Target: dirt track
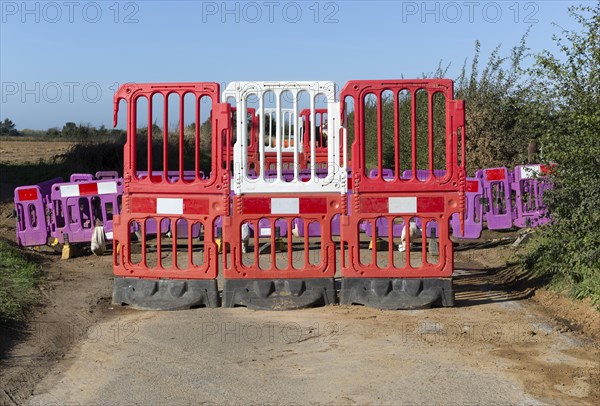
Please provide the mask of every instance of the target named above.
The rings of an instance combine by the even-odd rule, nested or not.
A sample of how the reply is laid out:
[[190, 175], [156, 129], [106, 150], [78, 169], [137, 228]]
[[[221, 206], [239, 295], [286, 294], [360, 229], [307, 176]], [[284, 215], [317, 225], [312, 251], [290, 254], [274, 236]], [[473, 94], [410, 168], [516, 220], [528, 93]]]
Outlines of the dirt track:
[[[27, 325], [2, 329], [0, 378], [0, 404], [113, 404], [340, 404], [536, 404], [589, 405], [600, 404], [600, 315], [585, 304], [578, 304], [517, 279], [513, 269], [503, 264], [515, 252], [506, 239], [490, 243], [467, 245], [456, 252], [457, 307], [406, 312], [381, 311], [355, 306], [339, 306], [288, 312], [257, 312], [244, 309], [198, 309], [176, 312], [143, 312], [109, 306], [112, 278], [110, 257], [97, 258], [86, 256], [63, 262], [48, 250], [38, 255], [48, 281], [42, 292], [43, 305], [36, 309]], [[4, 202], [0, 206], [0, 236], [14, 240], [14, 220], [8, 194], [3, 189]]]

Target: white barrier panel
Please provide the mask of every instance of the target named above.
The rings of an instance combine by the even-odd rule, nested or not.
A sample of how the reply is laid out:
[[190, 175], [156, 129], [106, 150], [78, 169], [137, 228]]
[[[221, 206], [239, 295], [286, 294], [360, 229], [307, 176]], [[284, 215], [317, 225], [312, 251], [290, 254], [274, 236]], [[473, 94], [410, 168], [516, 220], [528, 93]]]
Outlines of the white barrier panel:
[[[340, 106], [336, 99], [334, 82], [326, 81], [309, 82], [231, 82], [223, 92], [222, 100], [233, 104], [236, 109], [236, 141], [234, 145], [234, 172], [232, 189], [236, 195], [256, 193], [315, 193], [324, 192], [345, 194], [347, 189], [346, 156], [340, 157], [340, 143], [345, 144], [345, 140], [340, 139], [341, 122], [340, 117]], [[327, 106], [327, 149], [328, 155], [326, 176], [320, 178], [316, 173], [316, 133], [315, 106], [317, 97], [325, 98]], [[248, 104], [255, 101], [259, 102], [255, 113], [259, 118], [258, 142], [259, 154], [259, 167], [255, 169], [258, 177], [253, 180], [248, 178], [248, 134], [249, 126], [247, 114]], [[306, 163], [310, 169], [310, 179], [301, 179], [300, 175], [302, 144], [304, 135], [310, 137], [310, 151], [303, 151], [309, 155]], [[301, 108], [299, 100], [302, 93], [308, 94], [310, 106], [310, 129], [304, 128], [299, 115]], [[265, 177], [266, 165], [265, 152], [275, 152], [277, 159], [277, 177]], [[283, 153], [291, 153], [293, 157], [294, 176], [291, 181], [283, 177]], [[265, 107], [265, 95], [270, 92], [275, 96], [275, 108]], [[292, 104], [292, 108], [282, 108], [282, 95], [285, 91], [290, 93], [291, 99], [287, 97], [285, 101]], [[275, 139], [271, 140], [272, 120], [266, 123], [266, 117], [274, 117], [275, 123]]]

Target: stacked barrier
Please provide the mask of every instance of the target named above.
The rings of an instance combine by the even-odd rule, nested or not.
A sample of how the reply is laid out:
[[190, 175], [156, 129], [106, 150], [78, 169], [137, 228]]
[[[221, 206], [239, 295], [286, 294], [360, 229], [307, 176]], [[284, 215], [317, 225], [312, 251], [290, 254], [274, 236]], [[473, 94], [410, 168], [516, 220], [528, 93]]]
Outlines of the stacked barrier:
[[467, 178], [466, 183], [466, 191], [465, 195], [466, 199], [466, 203], [464, 217], [464, 233], [460, 228], [460, 222], [459, 215], [455, 213], [451, 218], [451, 230], [454, 237], [461, 239], [476, 239], [480, 238], [483, 230], [483, 204], [482, 200], [483, 192], [483, 186], [480, 179], [476, 178]]
[[[246, 111], [248, 99], [257, 99], [259, 104], [257, 112], [260, 121], [258, 135], [259, 160], [255, 179], [249, 176], [246, 114], [238, 114], [236, 142], [234, 146], [233, 192], [233, 209], [230, 217], [225, 219], [224, 235], [231, 253], [224, 256], [224, 274], [223, 303], [224, 307], [243, 306], [258, 309], [291, 309], [335, 302], [334, 274], [335, 270], [335, 245], [332, 240], [331, 225], [334, 217], [345, 212], [347, 175], [340, 156], [339, 123], [339, 104], [335, 98], [335, 85], [331, 82], [298, 82], [288, 83], [266, 82], [232, 82], [223, 93], [223, 100], [231, 100], [237, 111]], [[322, 175], [317, 174], [316, 153], [315, 99], [320, 95], [326, 97], [330, 132], [327, 149], [328, 155], [326, 172]], [[290, 230], [301, 219], [304, 227], [302, 241], [303, 252], [298, 259], [294, 249], [294, 233], [288, 233], [284, 242], [276, 223], [283, 222]], [[265, 126], [265, 96], [272, 91], [276, 99], [274, 111], [276, 125], [274, 142], [265, 142], [265, 136], [273, 134]], [[310, 96], [310, 129], [300, 124], [298, 99], [302, 91]], [[271, 225], [265, 242], [257, 233], [250, 237], [245, 231], [249, 228], [257, 229], [260, 221], [266, 221]], [[311, 223], [318, 223], [320, 230], [319, 244], [311, 243], [309, 230]], [[291, 95], [293, 108], [284, 110], [281, 97], [284, 92]], [[302, 137], [310, 139], [309, 147], [303, 151], [309, 157], [303, 159], [301, 149]], [[276, 173], [268, 174], [273, 165], [266, 153], [274, 153], [276, 161]], [[311, 169], [308, 173], [300, 173], [304, 163]], [[284, 174], [290, 163], [294, 173]], [[310, 255], [317, 255], [317, 262]], [[289, 114], [287, 122], [283, 114]]]
[[493, 230], [500, 230], [512, 228], [512, 221], [513, 216], [511, 202], [511, 175], [507, 168], [503, 167], [478, 170], [475, 176], [482, 181], [483, 189], [483, 196], [482, 201], [484, 205], [484, 217], [488, 229]]
[[[342, 251], [347, 248], [348, 254], [342, 263], [341, 303], [350, 304], [356, 303], [381, 308], [421, 308], [440, 301], [445, 306], [452, 306], [454, 297], [451, 278], [453, 270], [453, 250], [448, 227], [451, 214], [464, 212], [466, 186], [464, 160], [464, 102], [453, 98], [453, 86], [451, 80], [402, 80], [398, 81], [349, 81], [341, 92], [341, 99], [352, 98], [354, 105], [355, 131], [352, 149], [352, 171], [353, 177], [352, 216], [342, 216]], [[371, 252], [361, 253], [361, 224], [369, 222], [376, 231], [375, 222], [383, 216], [390, 228], [399, 220], [404, 224], [406, 243], [409, 248], [398, 256], [392, 237], [384, 244], [378, 244], [376, 233], [371, 236]], [[417, 178], [417, 109], [416, 96], [418, 91], [426, 92], [429, 107], [428, 118], [428, 177], [424, 180]], [[423, 235], [419, 261], [413, 262], [411, 255], [409, 222], [416, 218], [426, 225], [436, 221], [439, 234], [432, 245], [440, 247], [435, 262], [428, 254], [428, 240], [434, 240]], [[441, 94], [445, 101], [445, 134], [440, 135], [445, 144], [446, 161], [443, 168], [434, 168], [433, 100], [435, 94]], [[365, 108], [369, 94], [375, 97], [377, 105], [377, 125], [376, 140], [377, 170], [375, 176], [370, 176], [366, 158], [367, 142], [365, 123]], [[410, 98], [411, 134], [401, 139], [399, 116], [402, 90], [409, 93]], [[389, 91], [393, 94], [388, 99], [394, 102], [393, 133], [384, 134], [382, 116], [384, 93]], [[386, 179], [383, 172], [384, 138], [392, 136], [393, 156], [396, 164], [392, 179]], [[411, 153], [410, 165], [413, 176], [405, 180], [402, 175], [401, 151], [403, 146], [410, 147]], [[386, 265], [381, 265], [378, 253], [380, 245], [387, 245]], [[443, 177], [435, 176], [435, 169], [444, 170]], [[387, 235], [394, 235], [391, 229]]]
[[22, 246], [34, 246], [45, 245], [48, 241], [50, 230], [51, 189], [53, 184], [64, 181], [62, 178], [57, 178], [32, 186], [25, 186], [17, 187], [14, 191], [14, 196], [15, 208], [17, 219], [16, 231], [17, 243]]
[[[115, 171], [98, 172], [95, 176], [91, 174], [72, 174], [68, 182], [64, 182], [62, 178], [57, 178], [32, 186], [23, 186], [15, 189], [15, 208], [17, 215], [17, 242], [23, 246], [37, 246], [47, 244], [48, 238], [53, 237], [53, 244], [89, 243], [95, 227], [101, 225], [104, 229], [106, 239], [112, 239], [112, 230], [113, 216], [119, 213], [123, 188], [123, 182]], [[69, 255], [64, 255], [68, 250], [63, 250], [63, 256], [68, 259]]]
[[[215, 307], [220, 303], [216, 282], [220, 237], [215, 229], [218, 217], [229, 215], [229, 173], [230, 149], [225, 142], [230, 139], [231, 117], [230, 107], [219, 102], [219, 85], [215, 83], [171, 83], [167, 84], [139, 84], [123, 85], [115, 95], [115, 126], [120, 102], [124, 100], [127, 106], [127, 138], [124, 157], [124, 181], [123, 208], [121, 214], [115, 217], [115, 231], [113, 264], [115, 276], [113, 302], [141, 308], [172, 309], [200, 306]], [[185, 133], [184, 122], [185, 95], [192, 95], [194, 100], [195, 132], [193, 136], [194, 158], [192, 173], [186, 172], [184, 158]], [[165, 124], [162, 134], [152, 134], [151, 125], [144, 140], [137, 132], [138, 103], [144, 99], [147, 103], [147, 109], [138, 113], [148, 117], [148, 124], [153, 122], [153, 102], [159, 97], [164, 101], [162, 114]], [[211, 158], [207, 176], [202, 172], [200, 158], [205, 151], [200, 140], [202, 98], [210, 100], [212, 107], [211, 117], [212, 139], [209, 154]], [[177, 176], [169, 177], [169, 117], [179, 118]], [[153, 164], [153, 139], [161, 139], [162, 165]], [[146, 147], [146, 168], [138, 162], [137, 143]], [[179, 111], [169, 116], [169, 95], [179, 100]], [[128, 230], [139, 227], [141, 241], [135, 241]], [[161, 172], [159, 176], [137, 176], [138, 171], [146, 171], [153, 174], [155, 169]], [[188, 229], [184, 236], [177, 235], [181, 227]], [[148, 231], [156, 227], [154, 236]], [[169, 238], [166, 234], [167, 228], [171, 233]]]
[[515, 205], [513, 211], [513, 224], [517, 227], [534, 227], [546, 224], [551, 220], [547, 213], [546, 208], [543, 202], [543, 192], [553, 187], [547, 176], [553, 168], [549, 165], [524, 165], [515, 167], [513, 176], [512, 189], [515, 193]]
[[90, 242], [94, 229], [98, 225], [103, 225], [105, 234], [107, 239], [112, 239], [113, 217], [119, 213], [120, 197], [123, 192], [123, 181], [119, 179], [94, 180], [92, 175], [84, 176], [79, 175], [71, 177], [71, 182], [53, 184], [51, 188], [52, 220], [50, 230], [50, 235], [55, 238], [57, 242], [65, 244], [74, 243]]

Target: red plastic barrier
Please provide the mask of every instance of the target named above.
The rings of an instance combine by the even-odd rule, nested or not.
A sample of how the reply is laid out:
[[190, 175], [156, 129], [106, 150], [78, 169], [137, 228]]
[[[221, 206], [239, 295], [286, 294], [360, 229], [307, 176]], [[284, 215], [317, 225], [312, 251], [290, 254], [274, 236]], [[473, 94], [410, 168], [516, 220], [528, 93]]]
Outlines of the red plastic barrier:
[[[229, 213], [229, 166], [231, 151], [222, 140], [228, 139], [231, 128], [231, 113], [229, 105], [219, 103], [219, 85], [215, 83], [171, 83], [167, 84], [139, 84], [123, 85], [115, 95], [115, 126], [120, 100], [127, 102], [127, 138], [124, 157], [124, 176], [125, 184], [122, 213], [115, 217], [114, 252], [114, 276], [126, 278], [115, 282], [114, 301], [132, 304], [139, 307], [166, 308], [193, 306], [199, 301], [215, 306], [216, 280], [210, 286], [209, 300], [200, 291], [207, 289], [204, 285], [193, 284], [193, 280], [214, 280], [217, 276], [219, 248], [214, 226], [217, 218]], [[152, 134], [151, 125], [145, 139], [139, 139], [137, 124], [139, 99], [147, 98], [148, 110], [140, 113], [148, 115], [148, 123], [154, 123], [152, 102], [157, 94], [168, 100], [171, 94], [179, 98], [179, 111], [169, 113], [169, 103], [165, 102], [162, 113], [165, 125], [160, 134]], [[184, 96], [192, 94], [195, 101], [195, 132], [193, 136], [194, 158], [192, 175], [184, 166], [185, 126]], [[209, 151], [200, 141], [202, 97], [209, 97], [213, 105], [210, 117], [212, 143]], [[170, 138], [168, 123], [174, 122], [174, 117], [179, 119], [177, 145], [179, 177], [170, 176], [173, 165], [169, 166]], [[132, 277], [157, 280], [186, 280], [185, 289], [175, 282], [163, 281], [146, 289], [149, 293], [142, 297], [134, 293]], [[162, 168], [154, 166], [152, 149], [157, 147], [157, 138], [160, 142], [162, 157]], [[137, 146], [145, 143], [147, 167], [141, 167], [138, 162]], [[163, 176], [138, 177], [135, 173], [147, 170], [161, 170]], [[141, 235], [140, 247], [129, 232], [131, 226], [137, 226]], [[201, 156], [210, 156], [210, 167], [201, 168]], [[187, 227], [189, 231], [179, 238], [176, 230]], [[172, 290], [188, 292], [191, 296], [184, 300], [185, 295], [179, 296]], [[147, 230], [157, 230], [155, 243]], [[192, 228], [203, 230], [199, 241]], [[165, 223], [169, 224], [169, 230], [162, 229]], [[173, 234], [165, 236], [167, 230]]]
[[[360, 289], [348, 278], [431, 278], [450, 277], [453, 272], [453, 251], [449, 230], [449, 221], [453, 213], [464, 212], [466, 180], [464, 162], [464, 101], [453, 99], [453, 82], [446, 79], [427, 80], [351, 81], [346, 84], [340, 96], [341, 101], [353, 100], [354, 110], [342, 113], [354, 117], [354, 141], [352, 147], [353, 192], [351, 206], [352, 216], [342, 216], [342, 251], [347, 244], [347, 260], [342, 263], [343, 282], [341, 303], [361, 303], [384, 307], [417, 307], [426, 305], [415, 299], [411, 301], [392, 300], [388, 303], [377, 302], [378, 288], [363, 281]], [[419, 218], [424, 223], [437, 221], [439, 254], [430, 248], [430, 239], [423, 235], [420, 253], [416, 259], [409, 248], [402, 253], [391, 238], [385, 241], [373, 235], [370, 242], [372, 253], [365, 254], [361, 224], [370, 222], [375, 230], [375, 223], [379, 217], [386, 217], [388, 226], [403, 221], [406, 232], [405, 243], [410, 247], [409, 220]], [[390, 287], [381, 288], [405, 292], [408, 288], [404, 285], [391, 285], [397, 282], [390, 281]], [[382, 177], [383, 168], [393, 168], [394, 176], [390, 179]], [[430, 175], [425, 180], [415, 177], [419, 170], [427, 170]], [[451, 304], [453, 298], [442, 291], [442, 300], [446, 306]], [[372, 296], [366, 300], [358, 290], [372, 290]], [[408, 169], [415, 175], [408, 179], [402, 179], [402, 172]], [[387, 249], [387, 262], [378, 256], [378, 247], [380, 252]], [[376, 125], [367, 125], [368, 118], [376, 120]], [[442, 124], [446, 127], [443, 132], [435, 130]], [[440, 148], [441, 143], [444, 149], [435, 155], [435, 148]], [[437, 263], [431, 260], [432, 256], [437, 256]], [[451, 284], [441, 289], [451, 290]], [[443, 156], [443, 165], [438, 164]], [[461, 229], [464, 222], [461, 214]], [[439, 119], [433, 112], [438, 111]]]

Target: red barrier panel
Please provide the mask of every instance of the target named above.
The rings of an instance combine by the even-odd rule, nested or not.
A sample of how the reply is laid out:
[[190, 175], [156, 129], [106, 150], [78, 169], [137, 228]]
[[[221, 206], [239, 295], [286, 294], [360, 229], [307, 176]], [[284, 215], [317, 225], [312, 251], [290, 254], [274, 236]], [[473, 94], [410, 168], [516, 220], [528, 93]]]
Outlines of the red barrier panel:
[[[231, 113], [229, 105], [219, 103], [219, 85], [215, 83], [171, 83], [167, 84], [139, 84], [123, 85], [115, 96], [115, 126], [120, 100], [127, 102], [127, 138], [124, 157], [124, 191], [122, 214], [115, 217], [114, 250], [114, 264], [115, 282], [113, 301], [144, 308], [170, 309], [202, 305], [214, 307], [218, 305], [217, 277], [219, 244], [215, 231], [215, 223], [218, 217], [229, 213], [229, 166], [231, 151], [223, 140], [228, 139], [231, 128]], [[161, 113], [164, 125], [159, 134], [150, 125], [144, 133], [137, 126], [138, 113], [148, 116], [147, 123], [154, 123], [153, 105], [157, 99], [164, 101]], [[184, 101], [190, 94], [193, 98], [194, 127], [184, 125], [186, 116]], [[212, 110], [206, 123], [201, 122], [204, 97], [211, 101]], [[161, 170], [162, 176], [137, 177], [137, 172]], [[211, 132], [208, 139], [200, 137], [203, 124], [210, 124]], [[179, 101], [179, 111], [169, 112], [170, 97]], [[129, 229], [140, 229], [141, 241], [136, 241]], [[147, 111], [137, 112], [141, 98], [146, 100]], [[168, 129], [169, 123], [179, 121], [175, 134]], [[186, 228], [188, 232], [179, 237], [177, 231]], [[171, 176], [174, 169], [179, 176]]]
[[[449, 221], [453, 213], [461, 213], [460, 224], [463, 229], [466, 180], [464, 162], [464, 101], [453, 99], [453, 82], [446, 79], [426, 80], [349, 81], [341, 92], [341, 101], [348, 103], [350, 98], [354, 106], [353, 112], [346, 107], [342, 115], [350, 122], [354, 119], [354, 141], [352, 147], [352, 174], [353, 192], [351, 205], [352, 215], [342, 217], [342, 254], [347, 247], [347, 259], [342, 262], [342, 279], [341, 303], [359, 303], [381, 308], [410, 308], [425, 307], [440, 301], [445, 305], [453, 305], [451, 278], [453, 271], [453, 250], [449, 230]], [[364, 224], [371, 223], [373, 230], [379, 217], [387, 218], [387, 225], [403, 224], [404, 230], [401, 237], [385, 240], [374, 234], [369, 238], [363, 234]], [[421, 236], [421, 249], [417, 252], [411, 252], [411, 240], [419, 238], [417, 228], [409, 225], [419, 219], [423, 224], [436, 221], [439, 235], [431, 238]], [[384, 167], [393, 169], [393, 178], [382, 177]], [[418, 170], [427, 170], [430, 175], [424, 179], [417, 178]], [[402, 179], [403, 170], [411, 170], [413, 177]], [[394, 235], [390, 229], [387, 236]]]
[[[315, 149], [315, 161], [318, 167], [323, 168], [327, 167], [328, 157], [327, 140], [328, 124], [327, 109], [315, 109], [316, 142]], [[308, 168], [310, 164], [310, 137], [307, 130], [311, 128], [310, 115], [310, 109], [305, 109], [300, 112], [300, 116], [304, 123], [304, 131], [305, 133], [303, 139], [304, 149], [303, 147], [304, 155], [301, 168]], [[343, 145], [339, 147], [342, 149]]]

